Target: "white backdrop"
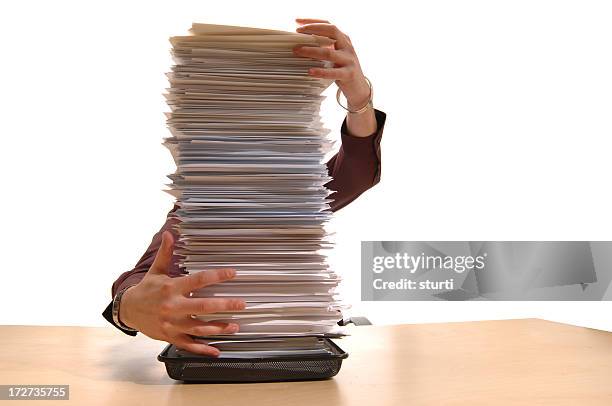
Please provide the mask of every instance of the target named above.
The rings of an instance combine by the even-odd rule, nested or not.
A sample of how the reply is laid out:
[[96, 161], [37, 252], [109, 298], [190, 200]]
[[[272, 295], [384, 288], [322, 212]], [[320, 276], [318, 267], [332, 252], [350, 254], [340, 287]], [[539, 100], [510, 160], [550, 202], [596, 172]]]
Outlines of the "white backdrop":
[[[605, 1], [382, 1], [374, 2], [309, 1], [298, 7], [291, 2], [117, 1], [20, 1], [3, 1], [0, 6], [0, 114], [2, 193], [0, 198], [2, 263], [1, 324], [59, 324], [102, 325], [101, 312], [109, 301], [111, 281], [135, 264], [172, 205], [172, 199], [161, 190], [174, 166], [169, 152], [160, 145], [167, 133], [162, 112], [167, 110], [161, 95], [167, 83], [164, 74], [170, 67], [168, 36], [183, 34], [192, 21], [265, 27], [292, 30], [294, 17], [329, 18], [352, 37], [366, 73], [375, 85], [375, 105], [389, 114], [383, 141], [383, 171], [381, 183], [336, 215], [332, 228], [338, 233], [331, 263], [347, 279], [343, 289], [356, 314], [367, 316], [376, 323], [415, 322], [540, 317], [612, 330], [612, 305], [607, 302], [417, 302], [359, 303], [360, 240], [612, 240], [611, 152], [612, 70], [612, 5]], [[332, 96], [322, 111], [330, 128], [339, 128], [343, 115]]]

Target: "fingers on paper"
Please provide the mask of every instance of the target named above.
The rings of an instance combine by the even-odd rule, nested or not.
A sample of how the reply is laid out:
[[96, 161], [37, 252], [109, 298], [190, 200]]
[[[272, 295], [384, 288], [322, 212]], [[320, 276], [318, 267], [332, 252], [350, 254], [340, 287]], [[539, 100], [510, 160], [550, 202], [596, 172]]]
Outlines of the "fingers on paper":
[[320, 78], [344, 81], [348, 81], [352, 79], [352, 72], [350, 69], [342, 67], [343, 68], [309, 68], [309, 75]]
[[187, 314], [200, 315], [221, 312], [231, 312], [243, 310], [245, 309], [246, 305], [244, 301], [240, 299], [212, 298], [184, 298], [178, 305], [179, 311], [183, 314]]
[[197, 354], [212, 356], [216, 357], [219, 356], [220, 352], [218, 349], [196, 341], [193, 338], [186, 334], [181, 334], [174, 339], [173, 342], [178, 348]]
[[181, 277], [175, 280], [175, 285], [182, 294], [187, 294], [195, 290], [211, 285], [232, 279], [236, 274], [235, 270], [231, 269], [216, 269], [214, 270], [210, 270], [198, 272], [193, 274]]
[[348, 64], [352, 62], [352, 58], [344, 52], [337, 50], [325, 47], [307, 46], [300, 46], [293, 49], [294, 53], [298, 56], [324, 61], [330, 61], [336, 64], [340, 65], [344, 65]]
[[313, 23], [311, 24], [306, 24], [297, 28], [296, 31], [300, 33], [316, 35], [330, 38], [335, 40], [337, 42], [335, 44], [337, 49], [340, 49], [350, 47], [351, 45], [350, 39], [333, 24], [321, 23]]
[[238, 332], [240, 325], [233, 323], [209, 322], [205, 322], [189, 317], [177, 322], [176, 326], [181, 332], [196, 336], [206, 336], [224, 334], [232, 334]]
[[329, 24], [331, 23], [327, 20], [321, 19], [298, 18], [295, 19], [295, 22], [301, 25], [316, 23], [324, 23]]

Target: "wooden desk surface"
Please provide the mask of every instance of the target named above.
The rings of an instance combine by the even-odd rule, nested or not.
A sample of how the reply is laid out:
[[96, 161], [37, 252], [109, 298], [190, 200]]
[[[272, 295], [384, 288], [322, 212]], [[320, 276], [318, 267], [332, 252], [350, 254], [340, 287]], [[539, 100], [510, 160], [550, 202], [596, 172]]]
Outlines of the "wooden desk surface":
[[[70, 384], [70, 402], [55, 401], [50, 404], [93, 405], [164, 405], [201, 404], [209, 406], [222, 405], [393, 405], [612, 405], [612, 333], [532, 319], [439, 324], [351, 327], [351, 336], [339, 341], [340, 346], [351, 354], [335, 379], [323, 381], [254, 384], [180, 384], [168, 379], [163, 365], [155, 359], [165, 345], [140, 335], [134, 339], [111, 328], [0, 326], [0, 384]], [[15, 404], [29, 401], [11, 401]]]

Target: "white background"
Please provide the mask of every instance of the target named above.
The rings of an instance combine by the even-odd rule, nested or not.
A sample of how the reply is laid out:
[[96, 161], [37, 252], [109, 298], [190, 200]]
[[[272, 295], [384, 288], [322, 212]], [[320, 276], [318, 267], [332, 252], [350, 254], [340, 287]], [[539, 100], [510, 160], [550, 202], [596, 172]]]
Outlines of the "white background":
[[[612, 306], [607, 302], [417, 302], [359, 303], [360, 240], [612, 240], [612, 197], [610, 193], [612, 112], [612, 11], [609, 1], [385, 1], [371, 2], [309, 1], [298, 7], [290, 2], [120, 1], [21, 1], [0, 4], [0, 116], [2, 189], [0, 207], [2, 218], [0, 324], [103, 325], [100, 313], [110, 300], [110, 285], [117, 276], [134, 266], [173, 204], [170, 196], [160, 191], [174, 167], [170, 154], [160, 143], [167, 134], [163, 112], [167, 111], [162, 96], [170, 64], [168, 36], [185, 34], [192, 21], [294, 30], [293, 17], [329, 18], [351, 36], [365, 71], [375, 86], [375, 105], [389, 114], [382, 145], [383, 167], [382, 182], [334, 217], [337, 245], [330, 262], [346, 278], [345, 293], [358, 315], [365, 315], [376, 323], [416, 322], [533, 317], [540, 317], [612, 330]], [[343, 113], [331, 97], [322, 111], [329, 128], [339, 128]]]

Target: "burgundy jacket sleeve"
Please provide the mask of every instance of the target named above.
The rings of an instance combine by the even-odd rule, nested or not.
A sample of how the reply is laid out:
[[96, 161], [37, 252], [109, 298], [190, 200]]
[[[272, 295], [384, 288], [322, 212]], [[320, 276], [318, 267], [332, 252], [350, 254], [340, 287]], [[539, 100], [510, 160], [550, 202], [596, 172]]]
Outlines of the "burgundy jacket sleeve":
[[381, 175], [381, 157], [380, 144], [386, 118], [386, 113], [376, 110], [377, 129], [374, 133], [366, 137], [358, 137], [350, 135], [347, 130], [346, 118], [341, 126], [341, 137], [342, 143], [338, 153], [327, 162], [328, 173], [334, 178], [324, 186], [335, 192], [329, 196], [332, 200], [331, 207], [332, 211], [337, 211], [351, 202], [364, 192], [379, 183]]
[[[337, 154], [332, 157], [327, 163], [328, 172], [333, 179], [325, 185], [334, 192], [329, 197], [334, 200], [330, 205], [333, 211], [339, 210], [351, 202], [364, 192], [379, 182], [381, 173], [381, 160], [380, 143], [386, 118], [386, 113], [376, 110], [377, 128], [376, 132], [366, 137], [358, 137], [350, 135], [347, 130], [346, 120], [342, 123], [341, 132], [342, 144]], [[166, 230], [171, 231], [176, 241], [178, 236], [174, 226], [178, 221], [173, 215], [178, 206], [174, 206], [160, 230], [154, 235], [148, 248], [132, 270], [124, 273], [112, 284], [112, 298], [121, 290], [140, 282], [152, 264], [161, 242], [161, 234]], [[178, 267], [176, 258], [173, 258], [169, 274], [174, 277], [180, 275], [181, 271]], [[110, 304], [102, 315], [114, 325], [111, 313], [111, 306]]]

